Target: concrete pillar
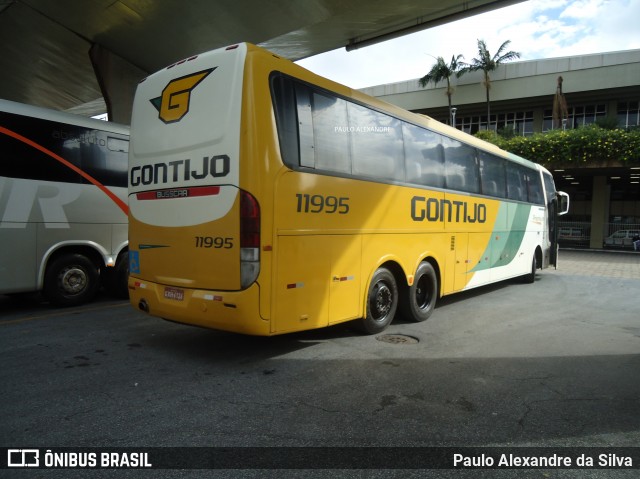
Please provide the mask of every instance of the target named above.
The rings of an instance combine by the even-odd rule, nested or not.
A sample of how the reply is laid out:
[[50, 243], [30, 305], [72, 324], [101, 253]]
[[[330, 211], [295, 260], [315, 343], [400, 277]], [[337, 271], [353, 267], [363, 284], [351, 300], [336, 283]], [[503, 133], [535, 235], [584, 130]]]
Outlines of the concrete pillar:
[[133, 99], [138, 82], [149, 74], [118, 56], [99, 44], [93, 44], [89, 53], [95, 73], [105, 101], [109, 120], [127, 125], [131, 123], [131, 116]]
[[608, 222], [610, 201], [610, 187], [607, 183], [607, 176], [595, 176], [593, 180], [593, 186], [591, 208], [591, 223], [590, 248], [602, 248], [604, 239], [607, 233], [606, 226]]

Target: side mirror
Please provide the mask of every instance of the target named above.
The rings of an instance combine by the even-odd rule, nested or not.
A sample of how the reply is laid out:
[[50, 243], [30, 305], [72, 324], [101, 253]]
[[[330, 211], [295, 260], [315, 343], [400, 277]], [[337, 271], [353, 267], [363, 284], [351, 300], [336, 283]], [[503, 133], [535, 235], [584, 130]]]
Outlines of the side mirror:
[[568, 194], [564, 192], [559, 191], [557, 192], [558, 204], [558, 215], [561, 216], [567, 214], [569, 211], [570, 200]]

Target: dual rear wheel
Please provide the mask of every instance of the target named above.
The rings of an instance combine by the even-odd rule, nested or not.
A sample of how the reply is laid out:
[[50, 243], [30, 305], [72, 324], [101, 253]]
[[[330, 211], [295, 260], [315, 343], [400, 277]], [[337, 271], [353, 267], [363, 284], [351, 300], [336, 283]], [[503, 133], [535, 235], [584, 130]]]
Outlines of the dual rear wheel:
[[389, 269], [382, 267], [375, 272], [371, 280], [368, 291], [365, 317], [360, 320], [359, 325], [362, 331], [369, 334], [375, 334], [384, 330], [390, 324], [399, 308], [404, 318], [417, 322], [422, 322], [429, 318], [435, 307], [438, 291], [438, 280], [433, 266], [427, 262], [422, 262], [417, 269], [414, 278], [413, 284], [408, 287], [399, 288], [395, 276]]

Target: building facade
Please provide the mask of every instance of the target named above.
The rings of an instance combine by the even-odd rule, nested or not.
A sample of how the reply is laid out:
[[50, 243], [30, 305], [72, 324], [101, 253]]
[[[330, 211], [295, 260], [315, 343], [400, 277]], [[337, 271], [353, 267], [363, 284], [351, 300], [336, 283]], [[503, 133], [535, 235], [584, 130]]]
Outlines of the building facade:
[[[458, 79], [452, 78], [454, 115], [450, 118], [445, 82], [421, 88], [417, 79], [365, 88], [363, 92], [417, 113], [425, 114], [471, 134], [483, 129], [508, 130], [512, 133], [524, 136], [557, 128], [577, 128], [597, 122], [622, 128], [640, 128], [640, 50], [617, 52], [541, 60], [507, 63], [491, 73], [491, 117], [487, 118], [486, 93], [481, 72], [470, 72]], [[560, 230], [561, 245], [596, 248], [609, 247], [631, 249], [630, 232], [640, 231], [640, 158], [630, 164], [616, 163], [605, 165], [590, 165], [552, 170], [558, 188], [569, 193], [571, 200], [570, 213], [563, 218], [563, 226]], [[562, 77], [562, 91], [567, 104], [566, 118], [562, 125], [553, 122], [553, 104], [559, 77]]]

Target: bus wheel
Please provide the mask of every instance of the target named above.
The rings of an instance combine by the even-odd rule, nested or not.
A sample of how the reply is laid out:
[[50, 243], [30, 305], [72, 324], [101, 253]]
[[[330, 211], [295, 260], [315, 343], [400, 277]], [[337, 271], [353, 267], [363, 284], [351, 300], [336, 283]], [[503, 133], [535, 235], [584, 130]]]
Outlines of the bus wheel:
[[91, 300], [94, 296], [99, 286], [99, 272], [95, 264], [85, 256], [80, 254], [65, 254], [52, 261], [47, 267], [44, 280], [44, 296], [52, 303], [58, 306], [72, 306], [84, 303]]
[[390, 324], [394, 317], [398, 306], [398, 288], [393, 274], [385, 268], [379, 268], [374, 274], [369, 287], [367, 299], [366, 312], [366, 316], [360, 320], [360, 329], [364, 332], [370, 334], [375, 334], [384, 330]]
[[402, 301], [400, 305], [402, 313], [405, 318], [416, 322], [420, 322], [424, 321], [430, 317], [435, 307], [438, 291], [438, 282], [436, 273], [432, 265], [427, 262], [422, 262], [418, 267], [414, 277], [414, 283], [404, 291]]
[[105, 285], [109, 293], [116, 298], [125, 299], [129, 298], [128, 281], [129, 270], [128, 263], [128, 251], [123, 251], [118, 255], [115, 267], [106, 269], [105, 281]]

